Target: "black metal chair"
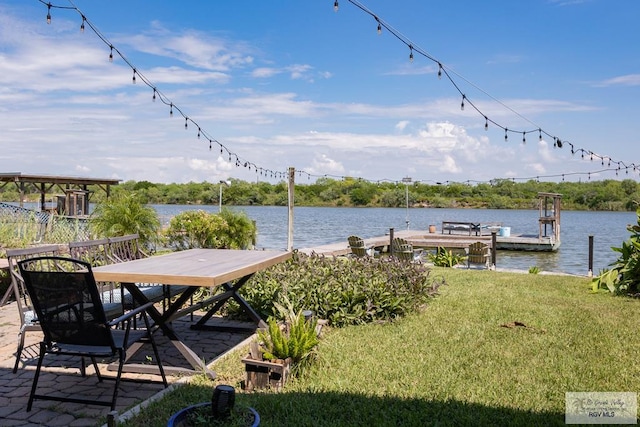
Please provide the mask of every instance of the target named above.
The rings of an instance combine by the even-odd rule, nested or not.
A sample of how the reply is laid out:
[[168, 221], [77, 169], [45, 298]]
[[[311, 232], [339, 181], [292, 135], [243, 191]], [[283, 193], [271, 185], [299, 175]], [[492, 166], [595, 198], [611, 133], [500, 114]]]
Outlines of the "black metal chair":
[[[165, 374], [147, 317], [146, 310], [151, 303], [136, 308], [109, 322], [106, 317], [98, 288], [89, 263], [75, 259], [55, 256], [29, 258], [18, 263], [19, 269], [39, 320], [44, 336], [40, 349], [38, 362], [26, 411], [30, 412], [34, 399], [61, 401], [108, 406], [115, 410], [117, 397], [127, 350], [133, 344], [140, 341], [150, 342], [164, 387], [168, 386]], [[86, 376], [84, 358], [89, 358], [94, 366], [98, 380], [115, 379], [115, 385], [111, 401], [104, 401], [40, 394], [36, 394], [39, 377], [45, 355], [62, 356], [77, 356], [81, 358], [81, 374]], [[118, 369], [115, 378], [101, 375], [95, 358], [118, 358]], [[132, 318], [139, 315], [143, 318], [147, 329], [136, 330], [131, 327]], [[114, 329], [117, 324], [122, 324], [122, 329]]]

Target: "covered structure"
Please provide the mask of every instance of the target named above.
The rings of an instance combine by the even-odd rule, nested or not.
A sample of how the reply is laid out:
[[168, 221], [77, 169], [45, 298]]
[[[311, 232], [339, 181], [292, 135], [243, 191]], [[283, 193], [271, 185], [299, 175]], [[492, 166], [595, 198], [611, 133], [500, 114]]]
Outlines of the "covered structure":
[[[105, 179], [64, 176], [32, 175], [23, 174], [19, 172], [12, 173], [0, 173], [0, 188], [4, 188], [8, 183], [14, 183], [17, 187], [20, 194], [20, 207], [23, 207], [23, 203], [26, 192], [30, 187], [34, 189], [40, 193], [40, 207], [41, 211], [53, 210], [60, 215], [73, 216], [81, 216], [89, 214], [89, 202], [92, 191], [87, 188], [91, 185], [96, 186], [105, 191], [108, 198], [110, 194], [110, 186], [120, 184], [120, 179]], [[52, 209], [47, 209], [46, 200], [46, 195], [55, 187], [59, 188], [63, 195], [58, 195], [55, 205]]]

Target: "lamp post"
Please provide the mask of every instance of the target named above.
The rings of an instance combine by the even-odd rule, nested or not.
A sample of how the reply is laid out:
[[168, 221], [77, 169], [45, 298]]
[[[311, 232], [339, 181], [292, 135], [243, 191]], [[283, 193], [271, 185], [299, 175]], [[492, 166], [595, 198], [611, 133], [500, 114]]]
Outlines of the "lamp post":
[[410, 177], [404, 177], [401, 181], [405, 184], [406, 206], [406, 221], [405, 219], [407, 230], [409, 229], [410, 220], [409, 222], [409, 200], [408, 187], [411, 182], [412, 182], [412, 178]]
[[219, 183], [220, 183], [219, 188], [219, 212], [221, 212], [222, 208], [222, 200], [223, 190], [223, 186], [229, 186], [231, 185], [231, 181], [229, 180], [220, 180]]

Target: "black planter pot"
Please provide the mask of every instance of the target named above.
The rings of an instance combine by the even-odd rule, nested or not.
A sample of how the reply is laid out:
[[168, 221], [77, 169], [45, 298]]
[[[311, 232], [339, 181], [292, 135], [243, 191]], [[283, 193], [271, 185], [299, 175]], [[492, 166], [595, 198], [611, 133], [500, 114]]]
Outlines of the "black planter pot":
[[[188, 417], [191, 413], [204, 406], [211, 406], [211, 402], [203, 402], [186, 407], [177, 412], [172, 415], [167, 424], [167, 427], [188, 427], [188, 424], [186, 424]], [[253, 416], [253, 422], [249, 427], [258, 427], [260, 423], [260, 418], [258, 413], [253, 408], [249, 407], [248, 409]]]

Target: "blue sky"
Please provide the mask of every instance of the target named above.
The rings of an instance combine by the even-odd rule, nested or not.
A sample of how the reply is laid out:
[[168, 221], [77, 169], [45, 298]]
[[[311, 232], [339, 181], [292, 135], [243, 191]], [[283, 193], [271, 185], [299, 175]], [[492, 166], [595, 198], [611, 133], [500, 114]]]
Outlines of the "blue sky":
[[[406, 177], [425, 182], [483, 182], [498, 178], [536, 178], [545, 181], [639, 178], [634, 166], [640, 163], [637, 146], [640, 84], [640, 33], [637, 29], [640, 3], [634, 0], [504, 0], [476, 1], [386, 0], [340, 1], [337, 13], [331, 0], [230, 1], [52, 0], [52, 6], [77, 7], [115, 50], [113, 64], [108, 59], [110, 48], [88, 25], [80, 32], [81, 16], [74, 10], [51, 7], [52, 24], [46, 24], [47, 6], [36, 0], [0, 0], [0, 171], [160, 182], [198, 182], [234, 178], [252, 181], [280, 182], [289, 166], [300, 172], [295, 179], [303, 184], [323, 176], [399, 181]], [[141, 79], [145, 78], [164, 100], [177, 106], [173, 115]], [[377, 35], [377, 22], [367, 11], [374, 13], [385, 26]], [[447, 74], [438, 79], [438, 60]], [[554, 137], [559, 137], [564, 147], [554, 148]], [[132, 65], [139, 74], [134, 85]]]

